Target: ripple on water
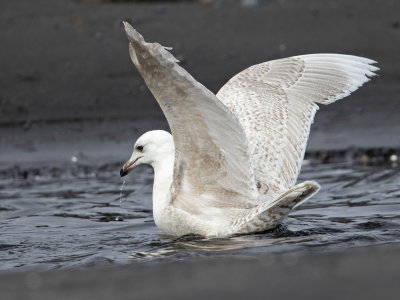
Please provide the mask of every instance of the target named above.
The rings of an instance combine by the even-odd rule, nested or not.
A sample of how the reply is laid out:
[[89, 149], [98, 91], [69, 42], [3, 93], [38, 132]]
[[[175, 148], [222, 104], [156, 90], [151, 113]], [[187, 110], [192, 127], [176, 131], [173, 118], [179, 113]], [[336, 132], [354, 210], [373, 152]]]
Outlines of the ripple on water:
[[400, 169], [396, 168], [329, 163], [325, 164], [309, 164], [303, 167], [299, 181], [316, 180], [321, 184], [323, 190], [291, 213], [284, 224], [271, 231], [252, 235], [235, 236], [230, 238], [207, 239], [197, 236], [175, 238], [164, 235], [156, 227], [153, 221], [151, 197], [152, 185], [152, 172], [144, 168], [137, 170], [134, 177], [128, 177], [125, 185], [117, 175], [118, 165], [103, 166], [98, 170], [92, 168], [76, 166], [72, 169], [61, 170], [52, 168], [36, 168], [32, 171], [19, 170], [11, 181], [8, 175], [0, 180], [0, 223], [2, 234], [0, 238], [0, 269], [7, 269], [36, 266], [45, 269], [115, 263], [126, 263], [132, 260], [143, 260], [155, 262], [194, 256], [227, 255], [251, 256], [261, 253], [277, 253], [307, 249], [322, 250], [396, 242], [400, 242]]

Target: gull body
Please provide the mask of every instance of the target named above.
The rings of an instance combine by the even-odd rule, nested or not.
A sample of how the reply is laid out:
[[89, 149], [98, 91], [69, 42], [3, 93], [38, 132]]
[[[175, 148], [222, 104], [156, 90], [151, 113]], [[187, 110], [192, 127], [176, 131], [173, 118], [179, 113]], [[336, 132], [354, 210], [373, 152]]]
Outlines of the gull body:
[[121, 169], [121, 176], [125, 176], [140, 164], [150, 164], [154, 170], [153, 199], [153, 214], [156, 225], [167, 234], [178, 236], [189, 234], [198, 234], [206, 236], [226, 236], [264, 231], [275, 227], [282, 222], [292, 209], [316, 193], [320, 187], [315, 181], [308, 181], [295, 185], [300, 169], [311, 125], [319, 104], [329, 104], [349, 95], [369, 79], [378, 68], [371, 65], [374, 61], [361, 57], [336, 54], [318, 54], [298, 56], [264, 63], [250, 67], [235, 76], [215, 95], [199, 83], [177, 64], [177, 60], [163, 47], [156, 43], [147, 43], [140, 34], [125, 22], [131, 58], [164, 112], [173, 134], [160, 130], [150, 131], [144, 134], [136, 141], [132, 155]]

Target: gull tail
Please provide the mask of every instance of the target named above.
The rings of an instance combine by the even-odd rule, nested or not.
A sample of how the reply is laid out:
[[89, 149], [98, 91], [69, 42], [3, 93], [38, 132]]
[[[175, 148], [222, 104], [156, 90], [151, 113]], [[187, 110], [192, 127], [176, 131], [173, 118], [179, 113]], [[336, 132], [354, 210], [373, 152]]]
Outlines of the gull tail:
[[253, 209], [250, 213], [234, 222], [233, 226], [236, 227], [236, 233], [244, 233], [259, 232], [275, 228], [280, 223], [281, 223], [290, 212], [294, 208], [302, 203], [318, 192], [320, 188], [319, 184], [313, 181], [306, 181], [297, 185], [296, 185], [271, 202], [265, 202]]

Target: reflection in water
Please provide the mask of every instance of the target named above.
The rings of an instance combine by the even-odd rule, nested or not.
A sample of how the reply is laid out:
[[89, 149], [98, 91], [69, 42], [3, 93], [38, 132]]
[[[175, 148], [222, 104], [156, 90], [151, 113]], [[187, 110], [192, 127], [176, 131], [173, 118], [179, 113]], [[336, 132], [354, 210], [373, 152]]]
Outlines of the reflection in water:
[[152, 187], [152, 171], [142, 167], [122, 185], [117, 173], [118, 165], [108, 165], [95, 169], [75, 164], [66, 168], [34, 168], [16, 171], [0, 170], [0, 225], [2, 233], [0, 237], [0, 270], [33, 266], [45, 269], [115, 263], [125, 263], [138, 260], [155, 262], [194, 256], [210, 256], [223, 255], [250, 256], [262, 253], [276, 253], [305, 250], [319, 251], [400, 241], [400, 168], [363, 166], [330, 163], [326, 164], [308, 164], [304, 166], [299, 181], [314, 179], [322, 185], [322, 191], [292, 212], [284, 224], [271, 231], [252, 235], [245, 235], [228, 238], [208, 239], [197, 236], [174, 238], [162, 234], [155, 226], [152, 217], [151, 191]]
[[184, 253], [187, 255], [199, 252], [206, 256], [208, 251], [215, 255], [220, 254], [219, 252], [227, 252], [221, 254], [226, 254], [232, 250], [241, 250], [242, 255], [246, 253], [246, 249], [271, 246], [273, 245], [298, 244], [314, 241], [318, 237], [300, 236], [293, 237], [291, 236], [278, 238], [273, 235], [269, 238], [267, 232], [262, 234], [237, 236], [229, 238], [197, 238], [185, 237], [185, 240], [178, 239], [171, 242], [160, 245], [160, 248], [151, 250], [147, 252], [140, 252], [132, 253], [130, 257], [134, 258], [157, 257], [179, 255], [177, 254]]

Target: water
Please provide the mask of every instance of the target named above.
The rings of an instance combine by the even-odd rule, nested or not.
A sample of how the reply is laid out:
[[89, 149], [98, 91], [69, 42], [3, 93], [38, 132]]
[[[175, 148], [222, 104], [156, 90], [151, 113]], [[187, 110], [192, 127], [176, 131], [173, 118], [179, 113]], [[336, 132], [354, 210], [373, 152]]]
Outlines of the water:
[[126, 183], [125, 179], [122, 183], [120, 190], [120, 202], [122, 202], [123, 198], [123, 189]]
[[25, 169], [18, 168], [2, 169], [0, 175], [0, 270], [23, 270], [28, 268], [51, 269], [141, 261], [155, 263], [195, 256], [208, 256], [225, 255], [248, 256], [264, 253], [311, 250], [316, 251], [327, 251], [340, 248], [378, 244], [400, 242], [400, 168], [395, 166], [364, 166], [345, 163], [320, 163], [303, 166], [300, 181], [311, 179], [318, 181], [323, 188], [318, 194], [292, 212], [283, 225], [272, 231], [260, 234], [217, 239], [203, 239], [199, 237], [172, 238], [161, 233], [154, 224], [151, 211], [152, 169], [139, 167], [127, 177], [125, 185], [121, 187], [122, 182], [118, 174], [120, 165], [116, 164], [94, 168], [75, 164], [59, 167], [32, 166]]

